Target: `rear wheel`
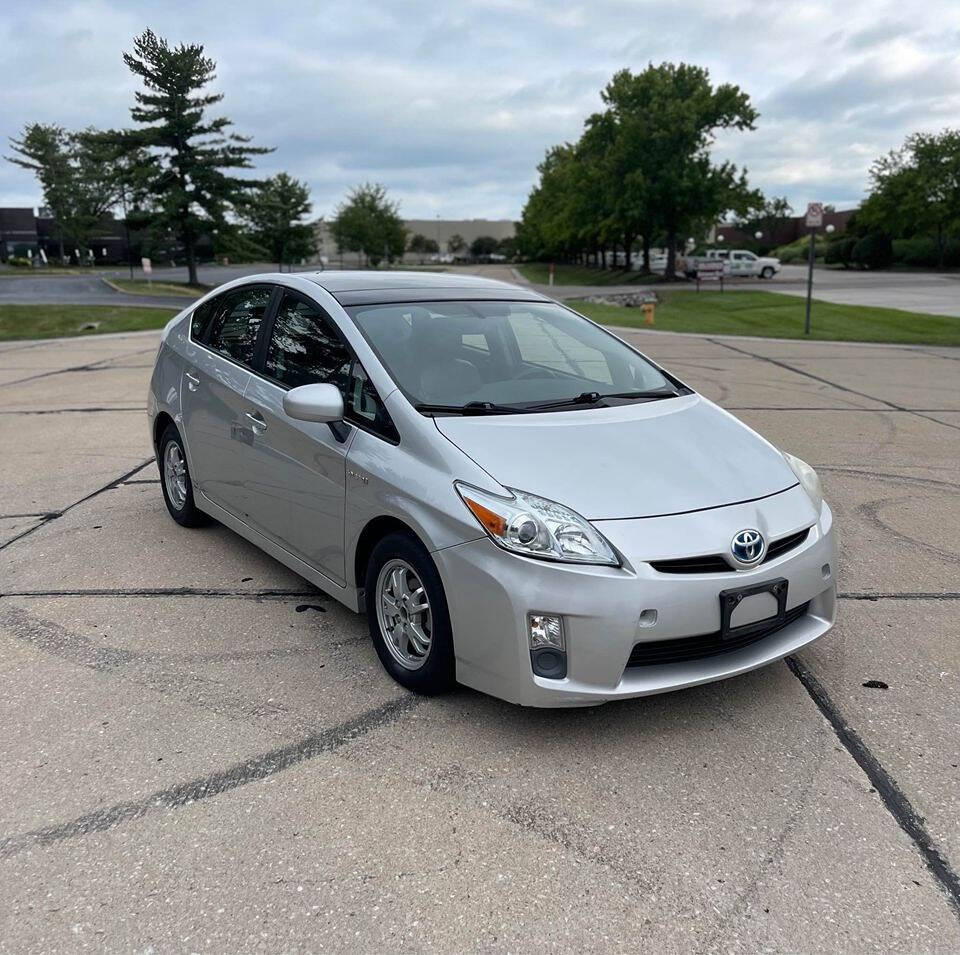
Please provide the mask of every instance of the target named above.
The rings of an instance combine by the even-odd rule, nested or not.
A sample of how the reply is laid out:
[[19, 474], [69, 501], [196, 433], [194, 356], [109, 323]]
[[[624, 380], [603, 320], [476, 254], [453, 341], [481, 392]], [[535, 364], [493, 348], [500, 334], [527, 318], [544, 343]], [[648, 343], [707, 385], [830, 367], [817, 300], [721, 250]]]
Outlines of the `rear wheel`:
[[452, 633], [447, 604], [441, 580], [431, 557], [419, 541], [411, 535], [395, 533], [387, 536], [375, 546], [369, 562], [366, 577], [366, 608], [372, 641], [383, 666], [398, 683], [418, 693], [433, 695], [447, 691], [455, 685], [455, 668]]
[[168, 511], [173, 519], [182, 526], [189, 527], [200, 526], [208, 522], [207, 516], [195, 507], [193, 489], [182, 439], [174, 424], [169, 424], [164, 431], [159, 442], [159, 462], [161, 474], [161, 487]]

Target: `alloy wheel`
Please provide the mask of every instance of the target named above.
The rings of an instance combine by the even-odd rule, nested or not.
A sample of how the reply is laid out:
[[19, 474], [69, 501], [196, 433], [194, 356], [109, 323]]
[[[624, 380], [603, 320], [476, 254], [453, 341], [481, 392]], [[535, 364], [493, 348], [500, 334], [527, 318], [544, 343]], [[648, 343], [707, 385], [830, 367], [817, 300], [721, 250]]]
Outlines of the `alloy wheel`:
[[187, 477], [186, 464], [180, 446], [174, 441], [169, 441], [166, 447], [163, 460], [163, 470], [165, 487], [169, 499], [174, 508], [179, 511], [184, 507], [187, 499]]
[[414, 568], [404, 560], [394, 558], [385, 563], [378, 575], [375, 598], [378, 621], [387, 649], [399, 664], [409, 670], [416, 670], [423, 666], [429, 655], [433, 631], [431, 607], [423, 583]]

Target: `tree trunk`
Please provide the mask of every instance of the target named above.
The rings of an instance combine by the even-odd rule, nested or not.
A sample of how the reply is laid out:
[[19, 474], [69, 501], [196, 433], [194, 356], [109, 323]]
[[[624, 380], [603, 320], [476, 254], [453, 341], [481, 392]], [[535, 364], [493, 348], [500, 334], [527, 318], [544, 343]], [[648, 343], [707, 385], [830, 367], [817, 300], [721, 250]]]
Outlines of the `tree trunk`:
[[198, 280], [197, 267], [194, 238], [192, 234], [186, 234], [184, 238], [185, 253], [188, 270], [188, 284], [193, 285], [198, 285]]
[[643, 244], [643, 273], [650, 274], [650, 245], [649, 230], [645, 230], [642, 240]]
[[635, 237], [629, 233], [624, 233], [625, 269], [627, 271], [632, 271], [632, 248]]
[[599, 252], [600, 256], [600, 269], [605, 270], [607, 266], [606, 263], [606, 249], [604, 246], [600, 246]]
[[676, 253], [677, 235], [675, 227], [671, 227], [668, 231], [667, 236], [667, 241], [668, 245], [667, 252], [667, 259], [665, 273], [665, 280], [672, 281], [676, 278]]
[[945, 259], [943, 232], [943, 227], [942, 223], [938, 222], [937, 230], [938, 236], [938, 267], [941, 271], [944, 267], [944, 257]]

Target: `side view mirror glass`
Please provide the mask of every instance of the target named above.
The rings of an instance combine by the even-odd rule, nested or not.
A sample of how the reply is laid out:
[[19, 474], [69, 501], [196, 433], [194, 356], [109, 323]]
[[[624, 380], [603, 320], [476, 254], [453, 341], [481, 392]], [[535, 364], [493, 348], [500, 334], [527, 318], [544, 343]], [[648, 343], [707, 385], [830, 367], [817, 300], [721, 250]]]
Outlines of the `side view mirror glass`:
[[342, 420], [344, 415], [344, 403], [340, 390], [333, 384], [324, 383], [305, 385], [291, 389], [283, 396], [283, 410], [291, 418], [304, 421], [330, 423]]

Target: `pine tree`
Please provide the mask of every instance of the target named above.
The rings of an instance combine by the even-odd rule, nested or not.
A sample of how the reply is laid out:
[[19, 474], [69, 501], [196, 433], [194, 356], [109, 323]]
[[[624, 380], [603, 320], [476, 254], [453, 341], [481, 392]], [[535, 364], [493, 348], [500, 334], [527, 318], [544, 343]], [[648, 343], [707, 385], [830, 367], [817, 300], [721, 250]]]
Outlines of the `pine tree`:
[[191, 284], [197, 284], [196, 244], [203, 232], [225, 226], [227, 212], [241, 203], [246, 192], [261, 185], [257, 180], [239, 178], [230, 171], [252, 168], [251, 157], [272, 150], [248, 145], [251, 138], [228, 131], [233, 123], [226, 117], [208, 118], [207, 109], [222, 100], [224, 95], [202, 92], [215, 77], [216, 62], [205, 55], [201, 44], [171, 46], [148, 29], [134, 40], [134, 53], [124, 53], [124, 62], [142, 81], [146, 91], [137, 91], [131, 115], [138, 128], [126, 131], [122, 141], [129, 150], [145, 149], [147, 154], [142, 180], [157, 214], [156, 224], [171, 231], [183, 245]]

